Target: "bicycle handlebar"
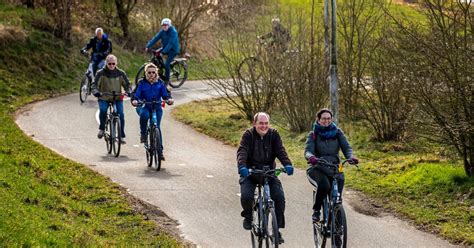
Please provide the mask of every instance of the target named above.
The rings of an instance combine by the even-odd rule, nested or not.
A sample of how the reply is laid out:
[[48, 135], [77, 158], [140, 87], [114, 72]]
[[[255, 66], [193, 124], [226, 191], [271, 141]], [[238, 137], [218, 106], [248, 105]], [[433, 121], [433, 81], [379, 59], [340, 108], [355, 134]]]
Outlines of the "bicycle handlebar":
[[274, 175], [278, 176], [282, 173], [287, 173], [285, 168], [283, 166], [282, 168], [265, 170], [255, 169], [249, 169], [249, 175], [261, 175], [265, 177], [270, 177]]
[[[331, 163], [328, 161], [322, 158], [319, 158], [317, 163], [316, 165], [321, 165], [329, 167], [336, 167], [340, 164], [336, 163]], [[348, 163], [357, 167], [358, 167], [357, 163], [353, 162], [355, 161], [351, 159], [345, 159], [347, 160], [343, 160], [341, 164], [342, 164], [343, 167], [346, 163]], [[315, 165], [311, 165], [308, 160], [307, 164], [308, 162], [313, 168]]]

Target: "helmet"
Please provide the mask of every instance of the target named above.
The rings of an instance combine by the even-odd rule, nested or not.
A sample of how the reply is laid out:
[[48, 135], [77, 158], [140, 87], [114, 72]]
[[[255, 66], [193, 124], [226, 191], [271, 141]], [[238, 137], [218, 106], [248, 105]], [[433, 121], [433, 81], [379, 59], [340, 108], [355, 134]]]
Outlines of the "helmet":
[[171, 20], [168, 18], [163, 18], [165, 19], [162, 19], [161, 23], [162, 27], [164, 25], [171, 25]]

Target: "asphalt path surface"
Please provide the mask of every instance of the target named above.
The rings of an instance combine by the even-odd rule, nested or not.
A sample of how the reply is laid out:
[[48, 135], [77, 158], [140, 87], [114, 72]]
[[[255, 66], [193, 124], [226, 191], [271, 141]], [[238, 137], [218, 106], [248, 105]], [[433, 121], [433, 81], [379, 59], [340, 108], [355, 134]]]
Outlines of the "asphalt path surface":
[[[166, 106], [163, 116], [162, 125], [166, 161], [163, 162], [161, 171], [156, 171], [147, 167], [144, 149], [139, 142], [139, 126], [138, 115], [127, 100], [124, 104], [125, 108], [127, 144], [122, 147], [121, 155], [117, 158], [107, 154], [104, 140], [97, 139], [98, 124], [96, 117], [98, 105], [92, 96], [84, 104], [80, 104], [77, 93], [39, 102], [28, 106], [17, 118], [17, 122], [21, 129], [35, 140], [66, 157], [84, 164], [106, 176], [128, 189], [131, 194], [159, 207], [171, 217], [179, 221], [179, 227], [184, 237], [200, 247], [250, 247], [250, 233], [242, 229], [242, 223], [238, 179], [236, 165], [236, 148], [210, 138], [175, 120], [170, 116], [170, 110], [174, 107]], [[348, 219], [348, 247], [450, 247], [449, 243], [435, 236], [418, 230], [410, 225], [387, 214], [377, 217], [360, 214], [351, 206], [351, 191], [345, 190], [345, 206]], [[313, 247], [313, 241], [311, 220], [312, 188], [306, 178], [304, 170], [296, 170], [294, 176], [280, 175], [286, 195], [286, 227], [282, 232], [286, 242], [283, 247]], [[172, 91], [176, 106], [194, 100], [212, 97], [214, 91], [203, 81], [191, 81], [186, 83], [180, 88]]]

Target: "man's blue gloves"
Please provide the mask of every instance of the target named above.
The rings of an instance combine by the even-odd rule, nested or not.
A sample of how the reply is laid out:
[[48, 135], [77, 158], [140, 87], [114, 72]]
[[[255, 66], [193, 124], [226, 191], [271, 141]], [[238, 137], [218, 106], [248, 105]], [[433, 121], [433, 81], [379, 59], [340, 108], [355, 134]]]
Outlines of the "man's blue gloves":
[[239, 166], [239, 174], [243, 177], [247, 177], [249, 175], [249, 171], [247, 167], [244, 164], [243, 166]]
[[288, 176], [289, 176], [293, 175], [294, 171], [294, 169], [292, 165], [285, 165], [284, 167]]

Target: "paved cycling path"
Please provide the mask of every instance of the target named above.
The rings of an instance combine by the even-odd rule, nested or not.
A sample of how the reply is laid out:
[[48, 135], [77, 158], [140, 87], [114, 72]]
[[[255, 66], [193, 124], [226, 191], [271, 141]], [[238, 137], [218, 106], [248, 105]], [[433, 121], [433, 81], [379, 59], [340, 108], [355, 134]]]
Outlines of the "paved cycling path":
[[[201, 247], [250, 247], [250, 234], [242, 229], [242, 220], [240, 216], [240, 208], [238, 178], [235, 164], [236, 148], [224, 144], [197, 132], [185, 125], [172, 119], [170, 115], [170, 107], [166, 107], [162, 123], [166, 160], [162, 166], [162, 170], [157, 172], [147, 167], [143, 147], [139, 143], [139, 133], [138, 116], [127, 101], [125, 105], [127, 144], [122, 147], [121, 156], [117, 158], [106, 154], [104, 141], [96, 138], [98, 126], [95, 116], [97, 104], [93, 97], [81, 105], [77, 93], [36, 103], [32, 105], [17, 118], [18, 125], [29, 135], [39, 142], [68, 158], [82, 163], [110, 178], [128, 189], [130, 193], [159, 207], [171, 217], [179, 221], [184, 237]], [[419, 231], [407, 224], [390, 216], [372, 217], [357, 213], [350, 205], [351, 194], [347, 193], [345, 198], [349, 227], [349, 247], [448, 247], [449, 243], [429, 234]], [[296, 170], [295, 176], [289, 177], [284, 174], [280, 177], [284, 186], [287, 203], [286, 213], [287, 228], [282, 231], [286, 242], [285, 247], [312, 247], [312, 232], [310, 220], [311, 210], [311, 189], [303, 170]], [[208, 98], [212, 92], [204, 82], [193, 81], [184, 83], [182, 88], [172, 91], [177, 105], [197, 99]]]

